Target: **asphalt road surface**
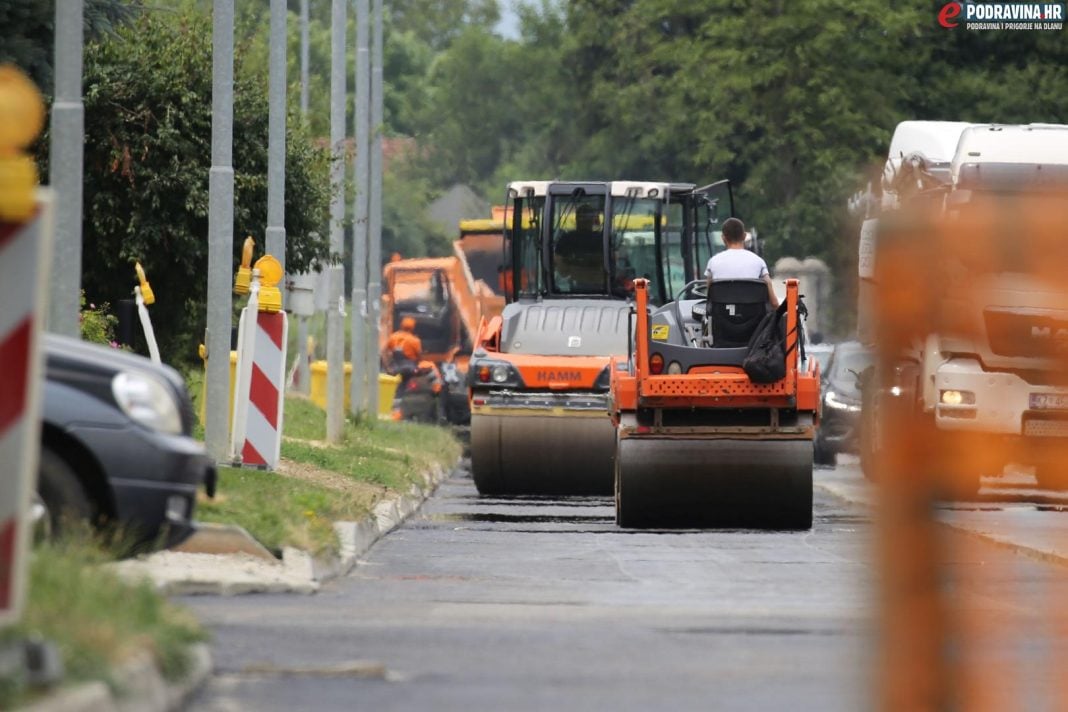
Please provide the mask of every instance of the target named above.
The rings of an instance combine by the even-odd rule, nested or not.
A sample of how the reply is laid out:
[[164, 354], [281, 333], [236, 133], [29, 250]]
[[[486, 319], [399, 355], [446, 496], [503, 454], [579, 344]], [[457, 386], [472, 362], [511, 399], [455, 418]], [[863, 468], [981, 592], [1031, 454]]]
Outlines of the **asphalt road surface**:
[[[481, 499], [467, 473], [460, 470], [403, 526], [379, 542], [349, 577], [331, 583], [315, 596], [194, 597], [186, 600], [214, 631], [215, 676], [191, 706], [203, 710], [791, 710], [859, 710], [872, 708], [871, 677], [875, 657], [872, 528], [866, 509], [816, 489], [814, 529], [801, 533], [736, 531], [635, 532], [617, 530], [610, 499]], [[1068, 598], [1065, 569], [974, 539], [948, 556], [947, 585], [957, 585], [961, 608], [1002, 623], [987, 633], [987, 651], [1000, 676], [1019, 669], [1024, 676], [1010, 688], [1018, 709], [1047, 709], [1065, 661], [1065, 641], [1044, 612]]]

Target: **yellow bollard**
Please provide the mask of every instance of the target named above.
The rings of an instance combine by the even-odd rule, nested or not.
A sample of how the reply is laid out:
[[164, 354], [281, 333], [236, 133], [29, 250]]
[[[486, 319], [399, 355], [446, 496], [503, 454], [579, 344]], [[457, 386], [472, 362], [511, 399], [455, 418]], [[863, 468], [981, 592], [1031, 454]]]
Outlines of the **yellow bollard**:
[[391, 417], [393, 400], [398, 386], [402, 377], [383, 373], [379, 373], [379, 387], [378, 414], [380, 418], [384, 417], [388, 419]]
[[[323, 360], [313, 361], [310, 367], [311, 372], [310, 399], [318, 406], [325, 409], [327, 396], [327, 362]], [[378, 380], [379, 394], [379, 404], [378, 415], [387, 417], [391, 415], [393, 399], [398, 385], [401, 379], [397, 376], [381, 373]], [[351, 403], [350, 391], [352, 368], [352, 363], [346, 362], [344, 368], [344, 408], [348, 413]]]
[[[202, 343], [199, 347], [199, 354], [204, 363], [204, 376], [202, 380], [199, 399], [198, 419], [203, 427], [206, 423], [206, 399], [207, 367], [206, 348]], [[229, 397], [228, 401], [229, 407], [227, 422], [228, 424], [232, 422], [233, 409], [233, 397], [236, 377], [237, 351], [230, 351], [230, 360]]]

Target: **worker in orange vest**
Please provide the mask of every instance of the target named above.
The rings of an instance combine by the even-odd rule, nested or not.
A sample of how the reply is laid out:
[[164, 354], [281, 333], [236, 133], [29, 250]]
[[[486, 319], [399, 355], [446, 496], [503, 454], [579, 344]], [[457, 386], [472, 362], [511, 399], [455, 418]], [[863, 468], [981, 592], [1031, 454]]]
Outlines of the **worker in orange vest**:
[[415, 319], [409, 316], [403, 318], [399, 329], [389, 336], [384, 346], [382, 356], [383, 362], [389, 366], [394, 366], [398, 357], [416, 364], [420, 362], [422, 354], [422, 347], [421, 340], [414, 333], [416, 324]]

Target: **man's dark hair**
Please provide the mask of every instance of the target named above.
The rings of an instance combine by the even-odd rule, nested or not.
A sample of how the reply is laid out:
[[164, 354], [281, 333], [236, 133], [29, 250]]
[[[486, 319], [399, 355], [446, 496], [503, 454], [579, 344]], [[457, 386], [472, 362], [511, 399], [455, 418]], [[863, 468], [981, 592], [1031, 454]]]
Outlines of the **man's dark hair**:
[[734, 244], [744, 241], [745, 237], [745, 227], [743, 222], [739, 218], [730, 217], [723, 224], [722, 231], [722, 235], [727, 242]]

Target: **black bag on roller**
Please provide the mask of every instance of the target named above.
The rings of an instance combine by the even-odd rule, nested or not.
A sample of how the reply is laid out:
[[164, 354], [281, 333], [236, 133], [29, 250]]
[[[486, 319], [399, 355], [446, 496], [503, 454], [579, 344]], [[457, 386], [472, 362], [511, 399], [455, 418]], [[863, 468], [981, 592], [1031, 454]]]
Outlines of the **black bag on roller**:
[[762, 384], [774, 383], [784, 378], [786, 374], [786, 358], [785, 345], [786, 339], [785, 326], [786, 300], [776, 309], [768, 313], [760, 322], [749, 341], [747, 353], [742, 364], [742, 368], [752, 382]]

